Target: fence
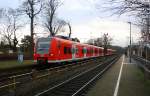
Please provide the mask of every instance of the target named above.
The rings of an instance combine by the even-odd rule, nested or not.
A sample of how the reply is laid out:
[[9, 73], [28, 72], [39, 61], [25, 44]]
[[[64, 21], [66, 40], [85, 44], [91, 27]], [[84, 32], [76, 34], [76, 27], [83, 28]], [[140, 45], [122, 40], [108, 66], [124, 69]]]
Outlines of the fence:
[[138, 56], [134, 56], [136, 55], [132, 56], [135, 60], [139, 61], [141, 63], [138, 63], [139, 67], [144, 71], [145, 75], [146, 78], [150, 79], [150, 61]]

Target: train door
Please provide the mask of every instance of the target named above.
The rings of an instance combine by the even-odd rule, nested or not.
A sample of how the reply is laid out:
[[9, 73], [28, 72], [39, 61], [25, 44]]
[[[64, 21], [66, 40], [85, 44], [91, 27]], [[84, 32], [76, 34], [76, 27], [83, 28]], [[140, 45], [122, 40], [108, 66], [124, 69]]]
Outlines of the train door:
[[92, 48], [93, 52], [92, 56], [90, 57], [94, 57], [95, 55], [95, 48]]
[[76, 54], [75, 49], [76, 51], [75, 43], [73, 43], [72, 46], [72, 58], [74, 61]]
[[85, 46], [83, 49], [84, 58], [86, 58], [86, 52], [87, 54], [86, 48]]
[[80, 51], [79, 53], [80, 49], [80, 45], [78, 43], [75, 47], [75, 57], [76, 59], [81, 57], [79, 55]]
[[58, 41], [57, 48], [58, 48], [58, 52], [57, 56], [58, 58], [56, 59], [61, 60], [61, 46], [62, 48], [61, 43], [62, 42]]

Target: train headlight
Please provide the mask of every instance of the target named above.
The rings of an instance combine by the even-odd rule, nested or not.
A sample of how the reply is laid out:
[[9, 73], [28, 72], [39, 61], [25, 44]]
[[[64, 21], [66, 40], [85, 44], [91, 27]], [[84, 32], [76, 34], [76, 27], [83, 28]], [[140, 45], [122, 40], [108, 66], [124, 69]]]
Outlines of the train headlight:
[[54, 54], [50, 54], [50, 56], [54, 56]]

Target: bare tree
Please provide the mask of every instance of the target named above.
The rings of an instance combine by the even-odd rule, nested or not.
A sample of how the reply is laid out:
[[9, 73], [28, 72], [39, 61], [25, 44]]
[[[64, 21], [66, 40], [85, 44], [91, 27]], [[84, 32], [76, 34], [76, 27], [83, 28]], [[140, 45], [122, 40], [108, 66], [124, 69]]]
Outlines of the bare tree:
[[71, 38], [72, 30], [71, 24], [68, 22], [67, 24], [69, 28], [69, 33], [68, 37]]
[[58, 19], [56, 14], [57, 10], [61, 5], [62, 4], [61, 0], [48, 0], [45, 4], [46, 8], [45, 6], [44, 14], [45, 14], [44, 18], [46, 19], [44, 23], [44, 25], [48, 30], [50, 34], [50, 36], [54, 36], [60, 32], [61, 31], [66, 31], [64, 30], [67, 25], [69, 28], [69, 32], [68, 37], [70, 38], [72, 33], [71, 26], [70, 22], [64, 21], [66, 20]]
[[48, 19], [47, 17], [47, 20], [44, 25], [45, 25], [45, 26], [48, 30], [50, 34], [50, 36], [54, 36], [60, 32], [60, 30], [61, 32], [67, 23], [63, 20], [59, 19], [57, 19], [53, 20], [52, 30], [54, 31], [51, 31], [51, 25], [50, 21], [51, 23], [50, 18]]
[[124, 14], [128, 14], [126, 15], [136, 18], [134, 23], [138, 23], [135, 25], [137, 25], [142, 28], [143, 27], [147, 26], [147, 34], [149, 34], [148, 30], [149, 31], [148, 27], [149, 25], [149, 19], [150, 9], [149, 11], [150, 7], [150, 1], [148, 0], [107, 0], [107, 1], [106, 5], [105, 3], [103, 7], [106, 6], [108, 6], [104, 8], [105, 12], [110, 12], [111, 10], [112, 14], [110, 15], [119, 15], [119, 16]]
[[104, 57], [107, 53], [107, 50], [108, 48], [111, 43], [112, 39], [108, 34], [109, 33], [105, 34], [104, 34], [102, 38], [103, 38], [103, 42], [104, 52]]
[[55, 36], [61, 28], [65, 25], [66, 25], [66, 22], [63, 20], [57, 19], [56, 14], [57, 9], [58, 9], [61, 4], [61, 0], [49, 0], [45, 3], [45, 7], [46, 5], [44, 12], [45, 10], [45, 15], [46, 21], [44, 25], [45, 25], [45, 26], [49, 31], [51, 36]]
[[34, 46], [34, 38], [33, 40], [34, 34], [34, 22], [35, 18], [41, 11], [43, 7], [43, 5], [42, 0], [25, 0], [23, 3], [21, 11], [22, 9], [30, 19], [30, 27], [31, 41], [31, 47], [30, 45], [31, 49], [31, 56], [33, 54]]
[[145, 11], [145, 9], [148, 9], [149, 3], [150, 2], [145, 2], [148, 0], [106, 0], [105, 4], [103, 6], [99, 6], [102, 7], [106, 10], [103, 11], [107, 11], [105, 12], [110, 11], [114, 14], [111, 15], [116, 15], [116, 14], [120, 15], [128, 13], [134, 15], [135, 16], [136, 15], [137, 17], [138, 14], [142, 14], [140, 13]]
[[3, 9], [3, 12], [1, 12], [1, 18], [3, 22], [2, 26], [1, 27], [0, 34], [5, 38], [6, 38], [7, 41], [11, 50], [11, 48], [15, 51], [17, 51], [17, 47], [18, 41], [16, 34], [16, 32], [20, 27], [21, 29], [21, 25], [19, 21], [19, 17], [20, 15], [16, 9], [12, 9], [10, 8], [8, 9]]
[[89, 39], [87, 42], [87, 44], [94, 45], [94, 41], [96, 40], [93, 39]]
[[12, 37], [13, 33], [14, 32], [10, 31], [10, 25], [3, 25], [5, 24], [1, 25], [0, 32], [1, 35], [6, 39], [10, 49], [12, 49]]
[[102, 37], [100, 38], [98, 38], [94, 40], [94, 45], [101, 47], [103, 46], [103, 41]]
[[[125, 14], [131, 17], [129, 18], [132, 18], [132, 24], [138, 25], [139, 28], [141, 28], [141, 34], [142, 34], [141, 36], [143, 40], [139, 40], [143, 43], [138, 43], [141, 44], [139, 49], [140, 50], [138, 51], [143, 50], [146, 52], [147, 49], [146, 50], [142, 49], [144, 45], [145, 46], [149, 47], [147, 46], [150, 45], [150, 33], [149, 29], [150, 25], [150, 1], [148, 0], [107, 0], [107, 4], [106, 2], [103, 8], [105, 9], [105, 12], [110, 12], [110, 10], [113, 14], [110, 15], [117, 15], [121, 16], [121, 15]], [[136, 20], [134, 21], [133, 22], [133, 17]]]
[[131, 17], [136, 18], [135, 21], [139, 20], [137, 21], [139, 22], [135, 22], [138, 23], [135, 25], [140, 25], [140, 27], [143, 26], [143, 22], [140, 22], [144, 20], [142, 19], [146, 17], [147, 19], [148, 17], [149, 12], [150, 14], [149, 10], [150, 6], [150, 1], [148, 0], [106, 0], [105, 4], [102, 6], [100, 6], [101, 9], [106, 12], [110, 12], [111, 10], [112, 14], [109, 13], [109, 15], [117, 15], [121, 16], [121, 15], [125, 14]]

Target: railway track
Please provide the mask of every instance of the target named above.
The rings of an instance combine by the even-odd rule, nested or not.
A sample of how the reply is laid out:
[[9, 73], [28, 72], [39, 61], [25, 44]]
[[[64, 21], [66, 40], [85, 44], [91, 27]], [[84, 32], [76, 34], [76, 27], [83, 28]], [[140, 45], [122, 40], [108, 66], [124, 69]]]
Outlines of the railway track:
[[[38, 79], [40, 78], [47, 77], [52, 74], [51, 73], [53, 70], [54, 72], [52, 73], [60, 73], [65, 70], [67, 69], [68, 70], [69, 68], [73, 69], [70, 67], [80, 67], [82, 64], [82, 66], [86, 64], [86, 63], [90, 63], [98, 61], [100, 62], [98, 59], [100, 58], [92, 58], [94, 59], [89, 59], [78, 62], [74, 62], [66, 64], [66, 65], [54, 67], [52, 68], [42, 70], [38, 70], [38, 73], [40, 73], [40, 74], [36, 74], [35, 78], [34, 75], [34, 71], [29, 72], [22, 74], [15, 75], [7, 77], [7, 79], [4, 79], [6, 80], [0, 82], [0, 95], [2, 91], [3, 92], [6, 93], [4, 91], [6, 90], [4, 89], [7, 89], [6, 94], [10, 89], [11, 88], [12, 88], [11, 90], [15, 91], [12, 93], [16, 92], [18, 85], [21, 86], [19, 85], [25, 84], [29, 82], [31, 82], [32, 83], [34, 79]], [[6, 96], [8, 95], [3, 95]], [[1, 96], [3, 96], [2, 94]], [[19, 94], [18, 96], [20, 96]]]
[[95, 83], [93, 82], [97, 80], [96, 79], [100, 78], [105, 71], [114, 63], [118, 60], [119, 57], [115, 58], [114, 58], [108, 62], [104, 63], [105, 64], [100, 64], [94, 67], [79, 74], [71, 78], [70, 78], [67, 80], [58, 84], [43, 91], [35, 95], [36, 96], [81, 96], [86, 94], [86, 91], [92, 83]]
[[[48, 70], [46, 69], [51, 70], [55, 70], [56, 69], [63, 68], [70, 65], [71, 67], [72, 63], [82, 63], [90, 61], [92, 59], [87, 60], [89, 59], [76, 62], [69, 62], [64, 65], [62, 65], [60, 66], [55, 64], [55, 66], [45, 66], [49, 68], [44, 68], [43, 66], [31, 65], [23, 67], [9, 68], [11, 69], [4, 70], [0, 70], [1, 74], [0, 75], [0, 82], [2, 82], [8, 79], [10, 78], [8, 77], [13, 77], [14, 76], [19, 77], [23, 75], [33, 74], [32, 73], [33, 70], [38, 70], [40, 72], [42, 70]], [[41, 67], [43, 68], [40, 68]]]
[[53, 70], [66, 67], [69, 66], [75, 66], [72, 64], [76, 63], [81, 64], [79, 63], [89, 62], [95, 58], [91, 58], [91, 59], [82, 60], [77, 62], [78, 61], [74, 62], [69, 62], [63, 65], [59, 65], [61, 66], [55, 64], [54, 66], [46, 66], [49, 68], [43, 68], [39, 69], [39, 66], [35, 65], [31, 65], [23, 67], [12, 68], [5, 70], [0, 70], [1, 74], [0, 75], [0, 83], [9, 79], [10, 79], [10, 77], [16, 76], [14, 77], [19, 77], [23, 75], [24, 77], [24, 75], [28, 75], [34, 73], [31, 71], [38, 70], [40, 73], [41, 69], [42, 71], [45, 70], [43, 71], [48, 70]]
[[21, 66], [13, 68], [9, 68], [0, 70], [0, 74], [1, 72], [0, 77], [0, 82], [2, 82], [8, 79], [10, 78], [7, 78], [15, 75], [18, 75], [28, 73], [32, 71], [32, 69], [36, 68], [36, 65], [28, 65], [26, 66]]
[[[21, 67], [11, 68], [4, 70], [0, 70], [1, 74], [0, 75], [0, 82], [2, 82], [8, 79], [10, 78], [8, 77], [13, 77], [14, 76], [19, 77], [23, 75], [28, 75], [29, 73], [32, 74], [32, 71], [35, 70], [40, 70], [38, 71], [42, 70], [46, 70], [47, 69], [45, 68], [41, 66], [33, 65], [28, 65], [30, 66]], [[68, 63], [64, 66], [57, 66], [58, 65], [52, 66], [46, 66], [49, 68], [46, 68], [50, 70], [53, 69], [55, 69], [62, 68], [66, 66], [67, 65], [71, 64], [72, 63]], [[82, 62], [84, 61], [81, 61], [78, 63]], [[41, 67], [43, 68], [40, 68]]]

